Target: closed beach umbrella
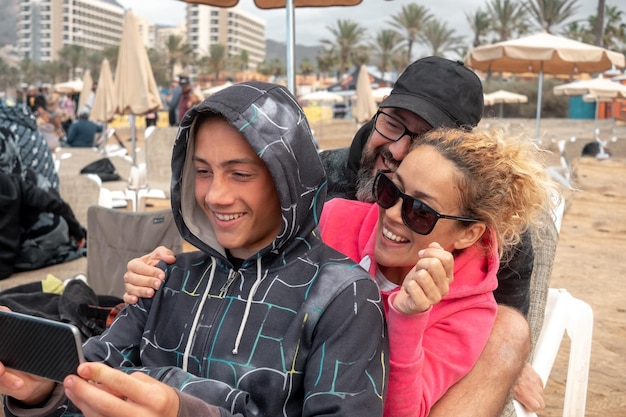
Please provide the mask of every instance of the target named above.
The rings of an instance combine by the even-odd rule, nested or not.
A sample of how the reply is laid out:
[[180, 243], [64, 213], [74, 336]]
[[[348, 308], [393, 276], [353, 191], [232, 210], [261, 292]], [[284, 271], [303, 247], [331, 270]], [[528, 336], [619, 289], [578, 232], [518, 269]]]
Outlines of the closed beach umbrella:
[[141, 39], [136, 21], [132, 12], [128, 11], [126, 14], [123, 29], [118, 55], [115, 82], [116, 114], [129, 115], [131, 131], [132, 153], [133, 164], [136, 164], [136, 148], [135, 115], [142, 115], [160, 109], [162, 105], [159, 93], [145, 47]]
[[377, 110], [377, 105], [372, 93], [371, 83], [369, 74], [365, 65], [361, 65], [358, 76], [356, 86], [356, 100], [353, 112], [354, 118], [358, 125], [365, 123], [371, 119]]
[[98, 84], [95, 96], [94, 103], [90, 118], [95, 121], [105, 123], [109, 122], [115, 115], [116, 106], [113, 80], [109, 62], [106, 57], [102, 62]]
[[[79, 110], [83, 108], [88, 105], [88, 100], [92, 93], [93, 80], [89, 69], [87, 69], [84, 74], [82, 81], [82, 87], [79, 98], [78, 105]], [[91, 112], [91, 107], [87, 109]]]
[[544, 74], [571, 74], [600, 72], [605, 71], [613, 67], [622, 68], [626, 65], [626, 59], [624, 54], [608, 50], [604, 48], [576, 41], [560, 36], [549, 34], [544, 32], [529, 36], [477, 47], [471, 50], [465, 60], [466, 65], [476, 70], [491, 72], [502, 72], [523, 73], [530, 72], [538, 74], [538, 89], [536, 121], [536, 135], [538, 139], [540, 122], [543, 81]]

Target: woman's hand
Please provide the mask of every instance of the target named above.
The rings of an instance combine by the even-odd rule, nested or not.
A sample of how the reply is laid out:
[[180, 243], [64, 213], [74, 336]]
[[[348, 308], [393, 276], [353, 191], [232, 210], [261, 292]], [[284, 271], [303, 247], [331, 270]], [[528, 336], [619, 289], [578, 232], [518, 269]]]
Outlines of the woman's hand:
[[160, 286], [165, 277], [164, 271], [156, 267], [159, 261], [163, 261], [169, 264], [175, 262], [175, 257], [173, 252], [169, 249], [163, 246], [159, 246], [152, 252], [139, 258], [135, 258], [128, 262], [127, 267], [127, 271], [124, 275], [125, 289], [126, 291], [123, 297], [124, 302], [131, 304], [137, 303], [139, 297], [148, 298], [153, 297], [155, 292]]
[[78, 376], [72, 374], [64, 379], [65, 394], [83, 413], [87, 417], [176, 417], [179, 409], [179, 397], [174, 389], [159, 381], [140, 372], [128, 374], [101, 363], [90, 362], [81, 364], [78, 369]]
[[432, 306], [440, 302], [443, 297], [448, 293], [450, 284], [453, 280], [454, 270], [454, 259], [452, 254], [441, 247], [438, 243], [434, 242], [424, 249], [419, 252], [420, 259], [407, 275], [403, 282], [402, 287], [393, 300], [393, 307], [397, 310], [405, 314], [414, 314], [424, 312]]

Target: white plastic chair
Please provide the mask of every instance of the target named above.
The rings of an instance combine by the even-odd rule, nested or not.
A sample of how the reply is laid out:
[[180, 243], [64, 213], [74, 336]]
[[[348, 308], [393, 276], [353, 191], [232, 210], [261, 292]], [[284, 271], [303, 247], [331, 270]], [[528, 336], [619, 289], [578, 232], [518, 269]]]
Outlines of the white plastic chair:
[[[587, 303], [574, 297], [565, 289], [549, 288], [543, 326], [535, 348], [531, 364], [541, 378], [545, 387], [565, 333], [571, 340], [563, 408], [563, 417], [584, 417], [585, 413], [593, 326], [593, 311]], [[535, 413], [527, 411], [521, 404], [514, 400], [515, 411], [518, 417], [536, 417]]]
[[[572, 184], [572, 177], [571, 173], [572, 171], [570, 163], [567, 158], [566, 151], [566, 140], [559, 140], [557, 144], [559, 150], [560, 160], [560, 165], [548, 166], [547, 169], [552, 178], [568, 189], [573, 189]], [[573, 137], [570, 141], [574, 141], [577, 140]]]

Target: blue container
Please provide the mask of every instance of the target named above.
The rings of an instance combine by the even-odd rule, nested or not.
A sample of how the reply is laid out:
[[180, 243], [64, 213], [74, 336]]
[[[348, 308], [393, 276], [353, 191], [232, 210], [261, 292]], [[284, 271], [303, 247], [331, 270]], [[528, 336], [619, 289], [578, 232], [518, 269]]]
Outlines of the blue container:
[[574, 119], [594, 119], [596, 110], [596, 102], [587, 102], [583, 101], [582, 96], [573, 96], [569, 98], [569, 118]]

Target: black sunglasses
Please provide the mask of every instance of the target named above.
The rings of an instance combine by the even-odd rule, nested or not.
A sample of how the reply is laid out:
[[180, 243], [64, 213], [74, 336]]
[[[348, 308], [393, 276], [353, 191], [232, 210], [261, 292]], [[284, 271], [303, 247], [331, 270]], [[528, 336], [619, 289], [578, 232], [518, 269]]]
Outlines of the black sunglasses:
[[477, 222], [480, 220], [465, 217], [446, 215], [441, 214], [423, 202], [411, 196], [404, 194], [384, 172], [379, 170], [377, 173], [373, 186], [373, 191], [374, 199], [378, 205], [384, 209], [388, 209], [394, 206], [400, 197], [402, 200], [401, 216], [404, 224], [411, 230], [416, 233], [423, 235], [428, 235], [433, 229], [439, 219], [447, 219], [465, 222]]

